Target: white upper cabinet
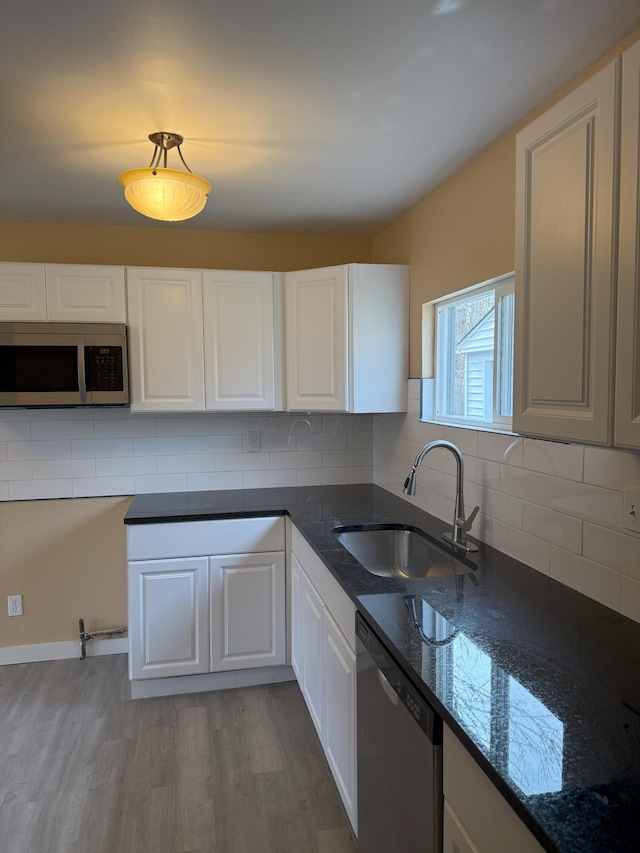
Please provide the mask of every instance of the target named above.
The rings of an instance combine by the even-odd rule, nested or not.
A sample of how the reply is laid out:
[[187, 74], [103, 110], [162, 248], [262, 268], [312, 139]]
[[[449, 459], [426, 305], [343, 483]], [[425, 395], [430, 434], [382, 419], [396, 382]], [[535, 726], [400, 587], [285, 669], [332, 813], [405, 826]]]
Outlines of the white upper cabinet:
[[124, 268], [115, 266], [0, 263], [0, 320], [11, 322], [115, 322], [124, 323], [126, 319]]
[[640, 249], [639, 230], [640, 180], [639, 163], [640, 141], [640, 41], [626, 51], [623, 56], [620, 203], [618, 281], [615, 434], [615, 445], [640, 449]]
[[206, 410], [275, 410], [275, 336], [274, 313], [274, 275], [269, 272], [203, 271], [205, 382]]
[[514, 430], [522, 433], [601, 444], [611, 442], [612, 380], [614, 333], [615, 278], [617, 167], [617, 92], [619, 61], [605, 67], [518, 134], [516, 149], [516, 342], [514, 358]]
[[108, 266], [46, 265], [46, 286], [47, 320], [58, 322], [93, 322], [124, 323], [126, 318], [124, 268]]
[[46, 301], [44, 265], [40, 264], [16, 263], [1, 263], [0, 268], [0, 320], [7, 322], [36, 322], [46, 320]]
[[198, 270], [130, 268], [127, 273], [127, 296], [129, 323], [131, 394], [131, 410], [139, 412], [200, 411], [204, 409], [202, 295], [202, 273]]
[[351, 264], [342, 266], [292, 272], [285, 274], [285, 289], [287, 364], [287, 408], [291, 411], [378, 412], [406, 410], [406, 382], [408, 375], [408, 267], [393, 265]]

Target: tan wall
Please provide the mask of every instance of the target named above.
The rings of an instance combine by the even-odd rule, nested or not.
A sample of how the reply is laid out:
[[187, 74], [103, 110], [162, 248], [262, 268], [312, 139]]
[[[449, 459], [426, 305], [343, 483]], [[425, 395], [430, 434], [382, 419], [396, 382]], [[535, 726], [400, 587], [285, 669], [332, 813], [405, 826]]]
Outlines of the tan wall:
[[285, 271], [352, 262], [370, 262], [372, 258], [372, 241], [364, 239], [222, 232], [164, 227], [131, 227], [44, 223], [0, 222], [0, 261], [46, 262], [53, 263], [84, 263], [226, 269], [255, 269]]
[[[0, 609], [0, 647], [73, 640], [78, 638], [78, 618], [83, 617], [88, 631], [127, 625], [126, 565], [126, 537], [123, 519], [131, 498], [119, 497], [0, 503], [0, 590], [4, 591]], [[23, 617], [8, 617], [5, 595], [23, 594]]]
[[638, 28], [612, 50], [524, 118], [520, 123], [497, 140], [374, 239], [373, 246], [373, 261], [380, 263], [407, 263], [411, 265], [410, 304], [410, 377], [421, 376], [421, 332], [422, 304], [428, 301], [512, 270], [514, 266], [515, 168], [515, 134], [523, 127], [640, 38]]

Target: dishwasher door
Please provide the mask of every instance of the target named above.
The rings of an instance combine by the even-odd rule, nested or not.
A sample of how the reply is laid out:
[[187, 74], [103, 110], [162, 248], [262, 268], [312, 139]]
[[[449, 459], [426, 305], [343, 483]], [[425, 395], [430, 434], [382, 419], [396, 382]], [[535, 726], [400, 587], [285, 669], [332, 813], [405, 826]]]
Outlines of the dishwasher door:
[[358, 853], [442, 853], [442, 721], [422, 698], [396, 664], [368, 624], [357, 614], [356, 630], [357, 642], [358, 828]]

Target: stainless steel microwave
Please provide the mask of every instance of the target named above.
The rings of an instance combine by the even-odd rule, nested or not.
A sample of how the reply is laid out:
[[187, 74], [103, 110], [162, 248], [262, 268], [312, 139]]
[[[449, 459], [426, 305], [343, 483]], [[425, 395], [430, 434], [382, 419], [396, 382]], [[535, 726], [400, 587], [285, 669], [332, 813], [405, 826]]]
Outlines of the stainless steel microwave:
[[66, 407], [108, 405], [112, 406], [127, 405], [129, 401], [126, 326], [122, 324], [82, 323], [0, 323], [0, 407]]

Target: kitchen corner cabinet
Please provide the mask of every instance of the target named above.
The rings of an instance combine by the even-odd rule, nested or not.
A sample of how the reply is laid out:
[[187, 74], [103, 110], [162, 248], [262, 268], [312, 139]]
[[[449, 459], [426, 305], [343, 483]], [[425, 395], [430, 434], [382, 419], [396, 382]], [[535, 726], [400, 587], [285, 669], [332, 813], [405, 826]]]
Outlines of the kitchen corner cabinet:
[[621, 162], [618, 281], [615, 430], [614, 443], [620, 447], [640, 448], [640, 247], [639, 232], [640, 178], [639, 163], [640, 139], [640, 41], [626, 51], [623, 56], [621, 131]]
[[502, 796], [446, 724], [443, 728], [443, 779], [444, 801], [443, 830], [443, 853], [543, 853], [543, 848]]
[[287, 404], [289, 411], [385, 412], [406, 411], [406, 383], [408, 372], [408, 267], [396, 265], [351, 264], [340, 266], [285, 273]]
[[248, 669], [286, 664], [286, 600], [285, 591], [284, 520], [280, 517], [157, 524], [130, 525], [127, 530], [129, 616], [129, 673], [132, 680]]
[[269, 272], [212, 271], [132, 268], [127, 271], [127, 287], [130, 333], [131, 410], [135, 412], [273, 410], [275, 406], [275, 276]]
[[355, 644], [355, 607], [328, 570], [295, 528], [293, 527], [291, 569], [291, 659], [301, 690], [353, 829], [357, 832], [356, 763], [356, 667]]
[[610, 443], [614, 325], [617, 173], [617, 104], [619, 60], [605, 67], [519, 133], [516, 142], [516, 220], [515, 281], [516, 304], [513, 429], [520, 433], [599, 444]]
[[124, 267], [115, 266], [9, 263], [0, 263], [0, 321], [11, 322], [126, 322]]

